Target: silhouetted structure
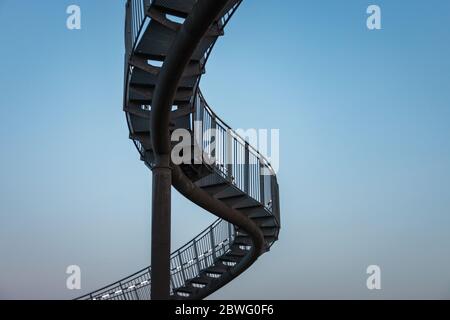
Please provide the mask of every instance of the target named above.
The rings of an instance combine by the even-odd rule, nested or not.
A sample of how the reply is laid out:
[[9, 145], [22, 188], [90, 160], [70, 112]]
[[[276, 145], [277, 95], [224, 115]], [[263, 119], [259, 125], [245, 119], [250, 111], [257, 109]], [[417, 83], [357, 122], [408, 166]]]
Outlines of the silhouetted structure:
[[[203, 299], [234, 279], [254, 263], [259, 256], [267, 251], [278, 238], [280, 223], [278, 184], [275, 174], [267, 160], [255, 149], [235, 133], [208, 106], [199, 89], [199, 82], [205, 71], [205, 65], [217, 39], [224, 34], [224, 28], [240, 4], [242, 0], [131, 0], [126, 3], [126, 39], [124, 108], [130, 132], [130, 138], [134, 141], [142, 160], [153, 172], [152, 266], [109, 286], [85, 296], [79, 299]], [[170, 193], [172, 185], [185, 197], [220, 218], [216, 222], [184, 246], [170, 255]], [[170, 160], [171, 149], [170, 134], [176, 129], [182, 128], [194, 132], [196, 120], [202, 122], [198, 139], [191, 139], [191, 150], [201, 150], [204, 157], [196, 158], [197, 162], [175, 165]], [[212, 138], [208, 136], [209, 129], [216, 129], [216, 147], [213, 151], [208, 143]], [[215, 158], [213, 165], [203, 159]], [[264, 176], [263, 171], [272, 173]]]

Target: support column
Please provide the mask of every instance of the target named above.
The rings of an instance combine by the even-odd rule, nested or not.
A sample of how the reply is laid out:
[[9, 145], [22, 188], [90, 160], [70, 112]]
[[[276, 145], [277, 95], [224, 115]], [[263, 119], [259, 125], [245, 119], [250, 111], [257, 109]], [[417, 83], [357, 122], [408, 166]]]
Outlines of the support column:
[[170, 296], [170, 261], [171, 239], [171, 197], [172, 171], [169, 165], [169, 156], [163, 156], [158, 159], [156, 164], [152, 171], [153, 173], [152, 200], [152, 230], [151, 263], [151, 300], [168, 300]]

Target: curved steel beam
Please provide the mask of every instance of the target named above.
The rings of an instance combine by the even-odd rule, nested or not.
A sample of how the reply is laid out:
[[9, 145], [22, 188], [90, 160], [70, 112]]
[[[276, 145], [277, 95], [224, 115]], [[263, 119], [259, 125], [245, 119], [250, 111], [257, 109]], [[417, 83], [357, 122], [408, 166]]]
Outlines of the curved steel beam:
[[226, 5], [229, 0], [199, 0], [196, 4], [179, 31], [163, 64], [162, 69], [159, 75], [152, 102], [152, 117], [151, 126], [153, 150], [156, 155], [169, 155], [171, 150], [170, 145], [169, 126], [171, 109], [177, 89], [183, 73], [198, 45], [214, 21]]
[[[216, 291], [227, 284], [246, 270], [255, 262], [265, 249], [265, 244], [264, 237], [260, 228], [250, 219], [238, 211], [229, 207], [222, 202], [216, 199], [200, 188], [187, 178], [178, 166], [173, 166], [173, 185], [182, 195], [191, 200], [204, 209], [217, 216], [245, 230], [252, 240], [253, 244], [249, 253], [232, 269], [230, 273], [222, 277], [221, 282], [216, 284], [212, 291]], [[204, 298], [210, 293], [204, 292], [205, 296], [199, 296], [200, 300]]]

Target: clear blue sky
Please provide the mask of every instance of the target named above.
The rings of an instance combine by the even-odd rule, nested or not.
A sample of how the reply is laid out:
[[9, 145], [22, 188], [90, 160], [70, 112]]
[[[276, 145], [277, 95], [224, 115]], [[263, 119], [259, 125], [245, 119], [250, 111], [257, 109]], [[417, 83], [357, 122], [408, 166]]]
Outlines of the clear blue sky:
[[[446, 0], [350, 1], [245, 0], [213, 54], [202, 86], [207, 99], [220, 116], [235, 128], [281, 128], [281, 168], [279, 176], [283, 228], [280, 241], [245, 274], [211, 298], [450, 298], [450, 17], [450, 2]], [[130, 140], [122, 108], [124, 1], [96, 0], [60, 0], [32, 1], [0, 0], [0, 37], [2, 41], [0, 83], [0, 298], [70, 298], [112, 282], [147, 265], [150, 260], [150, 173], [140, 161]], [[176, 194], [173, 201], [173, 249], [182, 245], [215, 219]], [[72, 292], [65, 289], [66, 267], [72, 264], [81, 265], [83, 292]], [[82, 31], [68, 31], [65, 26], [66, 7], [74, 2], [82, 8]], [[383, 31], [367, 31], [365, 10], [369, 4], [378, 4], [382, 10]], [[373, 264], [381, 266], [383, 291], [369, 292], [366, 288], [366, 267]]]

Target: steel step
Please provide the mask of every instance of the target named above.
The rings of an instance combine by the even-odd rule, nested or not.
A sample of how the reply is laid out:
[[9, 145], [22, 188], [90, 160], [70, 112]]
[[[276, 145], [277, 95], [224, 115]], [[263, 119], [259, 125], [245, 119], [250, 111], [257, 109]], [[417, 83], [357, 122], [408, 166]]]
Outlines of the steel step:
[[249, 246], [253, 245], [253, 243], [250, 237], [242, 235], [238, 236], [237, 235], [234, 241], [234, 244], [241, 245]]
[[219, 274], [223, 274], [228, 272], [230, 268], [221, 264], [222, 265], [217, 265], [206, 268], [204, 271], [207, 273]]
[[[138, 54], [134, 54], [130, 60], [130, 65], [134, 66], [134, 67], [151, 74], [158, 75], [161, 70], [161, 67], [154, 66], [150, 64], [148, 59], [144, 56]], [[200, 63], [197, 61], [191, 61], [186, 68], [183, 73], [183, 77], [194, 77], [192, 76], [198, 77], [205, 73], [205, 69], [202, 69]]]
[[[263, 227], [264, 228], [260, 228], [263, 234], [263, 236], [272, 236], [276, 235], [276, 231], [279, 229], [276, 227], [271, 227], [267, 228]], [[241, 236], [248, 236], [248, 235], [245, 231], [241, 230], [240, 230], [236, 236], [236, 237]]]
[[[174, 31], [178, 32], [183, 24], [183, 19], [176, 19], [180, 21], [174, 21], [168, 18], [164, 10], [153, 6], [150, 9], [148, 13], [151, 19], [153, 19], [157, 21], [166, 27]], [[208, 36], [220, 36], [225, 35], [223, 31], [220, 27], [218, 23], [214, 23], [210, 28], [207, 33]]]
[[229, 186], [226, 182], [217, 184], [202, 186], [201, 188], [209, 194], [213, 196], [223, 191], [229, 187]]
[[[151, 20], [147, 28], [144, 32], [141, 39], [138, 44], [135, 52], [139, 55], [153, 59], [163, 61], [169, 52], [172, 44], [178, 32], [171, 29], [172, 28], [167, 27], [155, 20]], [[200, 61], [204, 56], [208, 49], [214, 42], [218, 36], [204, 36], [191, 57], [191, 61]]]
[[223, 202], [228, 206], [232, 208], [233, 208], [241, 202], [248, 198], [248, 195], [244, 194], [239, 195], [230, 197], [222, 198], [216, 198], [219, 200]]
[[[154, 87], [146, 87], [133, 85], [129, 85], [129, 100], [133, 102], [139, 103], [145, 105], [151, 105], [152, 103], [153, 95], [154, 91]], [[193, 94], [193, 90], [189, 89], [179, 89], [176, 93], [174, 103], [176, 105], [189, 103], [190, 100]]]
[[235, 256], [226, 254], [219, 257], [219, 260], [230, 262], [234, 262], [239, 263], [242, 259], [243, 258], [239, 256]]
[[197, 292], [198, 290], [198, 288], [195, 288], [189, 285], [185, 285], [185, 286], [178, 288], [173, 291], [176, 293], [182, 293], [193, 294]]
[[237, 210], [244, 213], [247, 217], [251, 218], [270, 217], [271, 215], [261, 204], [254, 206], [250, 207], [238, 208]]
[[256, 217], [250, 218], [261, 228], [273, 228], [278, 227], [277, 224], [276, 219], [272, 216], [264, 216], [262, 217]]
[[248, 251], [246, 250], [241, 250], [243, 249], [239, 248], [239, 245], [232, 245], [231, 250], [226, 254], [229, 255], [238, 257], [242, 257], [241, 258], [248, 254]]
[[203, 274], [198, 277], [195, 278], [187, 281], [187, 283], [192, 284], [199, 284], [207, 286], [207, 285], [211, 284], [214, 280], [207, 276]]
[[197, 1], [198, 0], [156, 0], [153, 2], [153, 6], [157, 7], [158, 9], [162, 10], [167, 13], [175, 15], [182, 17], [187, 17], [190, 12], [191, 12], [194, 5]]
[[[151, 88], [156, 86], [158, 79], [158, 74], [150, 73], [139, 68], [133, 70], [129, 84], [143, 87], [147, 87]], [[178, 88], [185, 89], [192, 89], [195, 85], [199, 77], [194, 75], [192, 76], [182, 77], [179, 84]]]

